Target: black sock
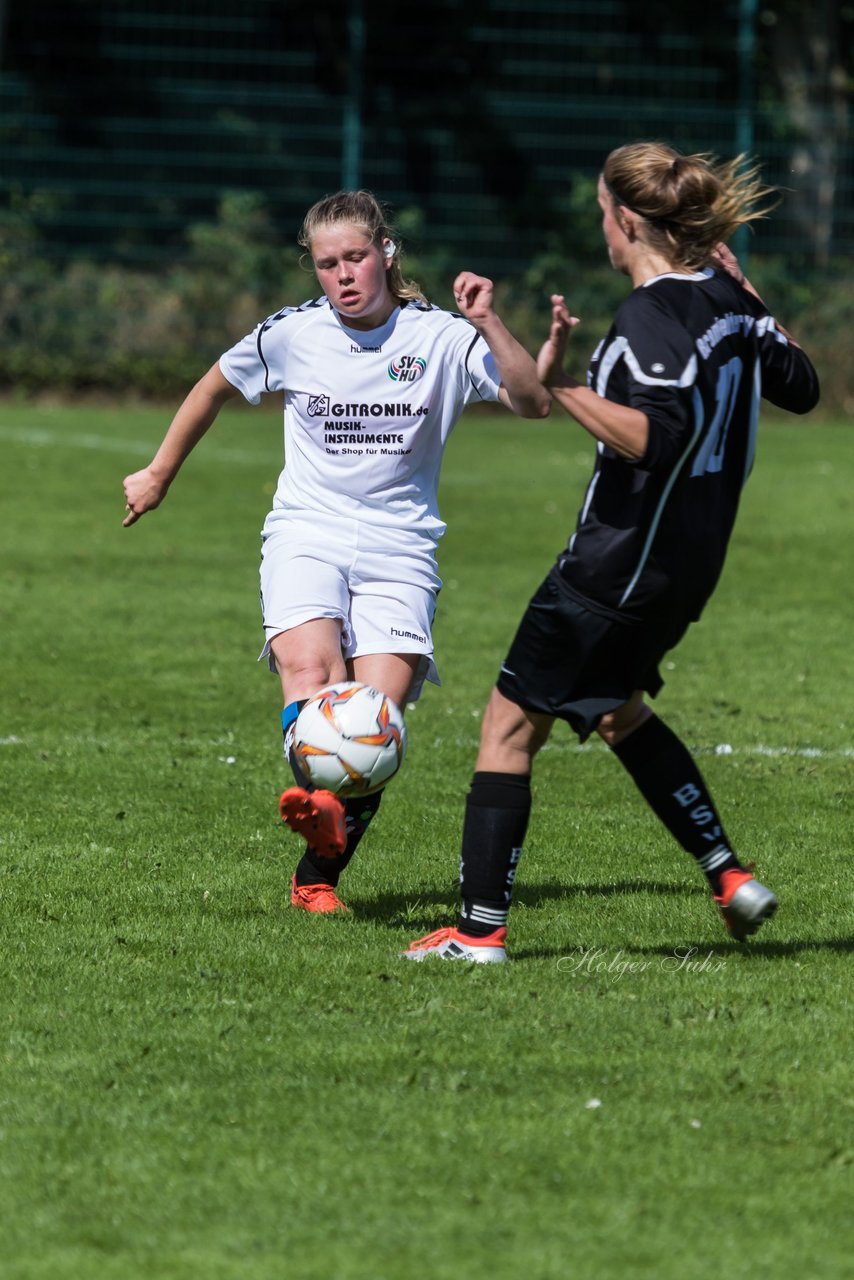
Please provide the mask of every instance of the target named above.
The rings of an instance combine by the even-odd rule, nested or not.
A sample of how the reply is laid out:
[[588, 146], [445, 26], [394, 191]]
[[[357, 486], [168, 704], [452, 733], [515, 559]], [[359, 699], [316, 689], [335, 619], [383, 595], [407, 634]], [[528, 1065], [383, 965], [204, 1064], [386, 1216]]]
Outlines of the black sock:
[[654, 714], [614, 748], [613, 752], [629, 773], [649, 805], [679, 843], [696, 861], [704, 873], [714, 893], [720, 893], [720, 876], [723, 871], [741, 866], [732, 850], [708, 789], [690, 753], [678, 737]]
[[342, 853], [333, 857], [321, 855], [311, 848], [307, 849], [296, 870], [296, 882], [298, 886], [322, 883], [336, 887], [341, 874], [348, 864], [368, 826], [378, 810], [384, 791], [380, 790], [364, 797], [344, 799], [347, 835], [347, 843]]
[[475, 772], [466, 803], [460, 872], [462, 905], [459, 923], [460, 930], [471, 936], [484, 937], [506, 924], [516, 870], [521, 854], [531, 807], [530, 778], [526, 775], [486, 772]]

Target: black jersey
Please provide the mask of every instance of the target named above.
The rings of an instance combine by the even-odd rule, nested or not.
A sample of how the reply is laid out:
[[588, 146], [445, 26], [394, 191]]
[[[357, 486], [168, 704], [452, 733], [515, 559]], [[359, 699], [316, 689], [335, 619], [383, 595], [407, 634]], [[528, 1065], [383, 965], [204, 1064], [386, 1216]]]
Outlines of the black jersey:
[[611, 329], [592, 357], [587, 382], [600, 396], [643, 412], [649, 419], [649, 441], [643, 457], [632, 463], [599, 443], [596, 464], [574, 534], [560, 562], [564, 581], [584, 602], [628, 618], [641, 619], [663, 606], [697, 619], [721, 572], [742, 489], [753, 463], [760, 395], [782, 408], [804, 414], [818, 402], [818, 379], [807, 356], [781, 334], [764, 306], [727, 274], [709, 269], [694, 275], [672, 274], [656, 277], [633, 291], [618, 311]]

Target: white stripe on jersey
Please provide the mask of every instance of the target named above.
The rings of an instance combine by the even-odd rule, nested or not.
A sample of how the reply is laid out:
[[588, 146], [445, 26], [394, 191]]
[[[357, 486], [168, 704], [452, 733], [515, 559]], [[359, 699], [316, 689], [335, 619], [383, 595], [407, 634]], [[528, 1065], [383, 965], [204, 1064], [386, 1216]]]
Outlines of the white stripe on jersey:
[[[567, 550], [571, 553], [573, 549], [573, 545], [579, 529], [583, 523], [589, 510], [595, 491], [598, 480], [601, 473], [597, 468], [593, 475], [587, 489], [583, 506], [578, 522], [578, 526], [570, 539]], [[601, 442], [597, 442], [597, 451], [601, 452], [604, 447]]]
[[779, 330], [773, 317], [769, 315], [757, 319], [756, 324], [757, 333], [761, 336], [771, 333], [776, 341], [786, 346], [790, 345], [788, 339]]
[[640, 287], [645, 288], [656, 283], [661, 280], [666, 279], [671, 279], [684, 282], [699, 281], [710, 279], [715, 273], [712, 268], [704, 268], [700, 271], [695, 273], [689, 274], [682, 272], [665, 272], [646, 280]]
[[607, 384], [614, 366], [620, 358], [624, 359], [635, 380], [645, 385], [656, 386], [676, 386], [681, 388], [693, 385], [696, 380], [698, 367], [696, 354], [692, 354], [678, 379], [668, 378], [655, 378], [645, 373], [633, 353], [626, 337], [617, 337], [611, 344], [597, 376], [595, 389], [599, 395], [605, 397]]
[[[645, 374], [631, 349], [627, 338], [619, 337], [613, 341], [598, 372], [595, 389], [604, 398], [612, 370], [621, 357], [628, 366], [635, 380], [646, 385], [663, 385], [683, 388], [695, 385], [698, 369], [696, 353], [691, 355], [678, 379], [658, 379]], [[619, 603], [620, 608], [627, 602], [644, 568], [668, 498], [679, 474], [698, 438], [703, 426], [703, 405], [695, 388], [693, 400], [695, 412], [695, 427], [687, 446], [677, 461], [663, 490], [651, 522], [638, 565]], [[582, 524], [594, 494], [598, 470], [588, 489], [578, 528]], [[568, 545], [571, 549], [575, 534]]]

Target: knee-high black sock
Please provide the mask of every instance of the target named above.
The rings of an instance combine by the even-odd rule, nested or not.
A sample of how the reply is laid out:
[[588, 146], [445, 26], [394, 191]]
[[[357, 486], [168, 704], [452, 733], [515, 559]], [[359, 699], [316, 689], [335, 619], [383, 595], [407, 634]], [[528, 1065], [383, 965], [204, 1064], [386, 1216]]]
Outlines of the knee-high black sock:
[[368, 826], [377, 812], [383, 794], [382, 790], [361, 798], [349, 798], [343, 801], [346, 818], [347, 842], [343, 853], [332, 857], [321, 855], [309, 847], [303, 856], [296, 870], [296, 882], [298, 886], [321, 883], [337, 886], [339, 878], [351, 859]]
[[471, 936], [484, 937], [506, 924], [517, 866], [521, 855], [531, 807], [530, 777], [523, 775], [487, 772], [475, 772], [467, 798], [463, 834], [460, 875], [462, 904], [459, 925], [461, 931]]
[[696, 861], [705, 874], [714, 893], [719, 893], [721, 872], [741, 866], [731, 847], [709, 791], [689, 751], [673, 731], [654, 714], [634, 732], [613, 748], [613, 752], [629, 773], [649, 805], [679, 843]]

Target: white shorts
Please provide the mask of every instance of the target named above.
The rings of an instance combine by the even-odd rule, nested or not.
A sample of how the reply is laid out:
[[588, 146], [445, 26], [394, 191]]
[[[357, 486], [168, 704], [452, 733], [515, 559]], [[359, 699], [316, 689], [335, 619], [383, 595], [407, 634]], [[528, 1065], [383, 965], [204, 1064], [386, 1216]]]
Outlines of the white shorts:
[[432, 623], [441, 582], [436, 569], [434, 541], [397, 530], [380, 528], [349, 519], [274, 511], [264, 524], [260, 576], [262, 616], [267, 641], [260, 657], [267, 658], [272, 671], [277, 670], [269, 643], [275, 635], [316, 618], [338, 618], [342, 626], [342, 651], [345, 658], [378, 653], [418, 653], [423, 655], [407, 700], [417, 700], [425, 680], [441, 684], [433, 658]]

